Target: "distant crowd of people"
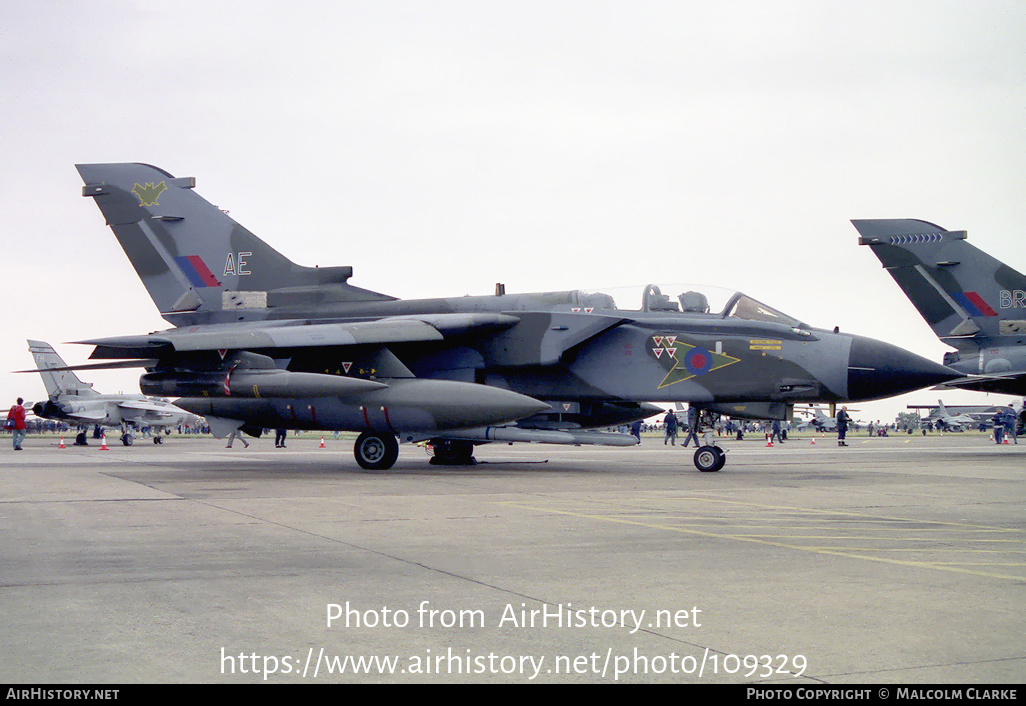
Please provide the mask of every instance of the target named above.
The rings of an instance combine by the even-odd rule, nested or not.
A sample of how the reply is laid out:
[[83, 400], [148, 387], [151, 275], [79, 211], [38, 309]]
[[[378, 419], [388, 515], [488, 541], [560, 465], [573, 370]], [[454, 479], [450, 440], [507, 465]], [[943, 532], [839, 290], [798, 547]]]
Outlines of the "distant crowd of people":
[[[687, 436], [683, 447], [687, 447], [693, 439], [698, 446], [697, 409], [694, 405], [688, 407], [686, 423], [680, 417], [680, 410], [668, 409], [659, 424], [644, 424], [636, 421], [630, 428], [630, 432], [640, 440], [641, 431], [662, 431], [664, 445], [675, 446], [680, 432], [686, 432]], [[770, 442], [784, 443], [792, 429], [792, 423], [776, 420], [768, 421], [734, 420], [722, 416], [710, 429], [718, 436], [731, 435], [742, 441], [745, 433], [764, 434]], [[995, 413], [990, 423], [994, 430], [995, 443], [1002, 444], [1006, 438], [1017, 444], [1017, 435], [1026, 433], [1026, 407], [1021, 414], [1016, 412], [1014, 405], [1010, 404]], [[924, 434], [931, 425], [924, 421], [909, 424], [902, 422], [886, 423], [876, 420], [864, 425], [869, 437], [888, 437], [890, 432], [911, 434], [915, 429], [921, 429]], [[833, 418], [836, 428], [838, 446], [848, 447], [847, 438], [850, 430], [859, 431], [859, 426], [852, 421], [846, 406], [842, 406]], [[979, 429], [984, 432], [988, 425], [981, 422]]]

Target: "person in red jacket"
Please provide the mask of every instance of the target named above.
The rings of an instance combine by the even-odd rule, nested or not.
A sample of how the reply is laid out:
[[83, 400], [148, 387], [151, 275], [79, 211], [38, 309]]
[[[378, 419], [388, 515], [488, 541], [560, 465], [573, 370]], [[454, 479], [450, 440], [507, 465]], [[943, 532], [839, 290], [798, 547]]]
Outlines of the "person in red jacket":
[[14, 450], [22, 450], [21, 444], [26, 434], [25, 411], [23, 406], [23, 399], [19, 397], [16, 404], [9, 411], [7, 419], [11, 424], [4, 426], [12, 430], [13, 446]]

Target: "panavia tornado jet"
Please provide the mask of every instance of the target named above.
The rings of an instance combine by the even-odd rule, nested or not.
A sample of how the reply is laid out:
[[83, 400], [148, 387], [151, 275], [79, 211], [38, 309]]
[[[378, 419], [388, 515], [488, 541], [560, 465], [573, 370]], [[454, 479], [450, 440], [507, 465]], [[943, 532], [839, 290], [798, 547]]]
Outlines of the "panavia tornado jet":
[[[956, 377], [949, 369], [894, 346], [863, 337], [814, 328], [740, 293], [732, 293], [716, 311], [702, 292], [669, 292], [649, 284], [631, 300], [577, 290], [507, 295], [499, 284], [494, 295], [405, 301], [349, 284], [352, 267], [302, 267], [291, 262], [193, 191], [196, 182], [144, 164], [79, 164], [84, 194], [96, 202], [171, 330], [81, 342], [96, 345], [91, 358], [131, 360], [146, 368], [140, 384], [145, 394], [177, 396], [179, 406], [204, 416], [217, 436], [236, 429], [255, 435], [263, 428], [359, 431], [354, 451], [362, 468], [386, 469], [397, 461], [399, 442], [430, 441], [436, 464], [472, 463], [474, 445], [492, 442], [634, 445], [634, 436], [603, 430], [660, 413], [654, 403], [691, 402], [708, 415], [786, 419], [794, 402], [840, 402], [877, 399], [932, 385]], [[695, 464], [703, 471], [720, 470], [726, 457], [713, 442], [696, 451]]]
[[944, 355], [944, 363], [965, 376], [945, 384], [950, 387], [1026, 396], [1026, 276], [968, 243], [966, 231], [949, 231], [925, 221], [910, 219], [852, 220], [860, 235], [859, 244], [868, 246], [940, 339], [957, 350]]
[[[92, 384], [81, 381], [47, 342], [28, 340], [29, 351], [33, 356], [48, 396], [47, 401], [34, 404], [32, 410], [36, 417], [66, 421], [82, 426], [120, 427], [122, 431], [121, 442], [127, 446], [132, 444], [134, 430], [143, 427], [161, 428], [199, 423], [199, 417], [163, 399], [136, 394], [103, 394], [94, 390]], [[79, 434], [78, 443], [84, 443], [85, 432]], [[153, 437], [155, 443], [162, 443], [158, 433]]]

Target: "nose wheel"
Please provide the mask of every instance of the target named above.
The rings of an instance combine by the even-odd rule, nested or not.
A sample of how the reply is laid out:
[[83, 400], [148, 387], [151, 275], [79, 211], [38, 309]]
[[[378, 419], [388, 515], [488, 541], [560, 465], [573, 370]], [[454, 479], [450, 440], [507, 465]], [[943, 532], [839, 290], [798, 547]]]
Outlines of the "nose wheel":
[[711, 441], [715, 438], [713, 432], [720, 417], [718, 413], [703, 409], [699, 409], [696, 418], [696, 425], [703, 433], [703, 445], [697, 448], [694, 455], [694, 464], [701, 472], [716, 472], [722, 469], [726, 460], [725, 452]]
[[724, 451], [718, 447], [713, 445], [706, 445], [698, 448], [694, 455], [694, 464], [701, 472], [715, 472], [721, 470], [725, 464], [726, 457]]

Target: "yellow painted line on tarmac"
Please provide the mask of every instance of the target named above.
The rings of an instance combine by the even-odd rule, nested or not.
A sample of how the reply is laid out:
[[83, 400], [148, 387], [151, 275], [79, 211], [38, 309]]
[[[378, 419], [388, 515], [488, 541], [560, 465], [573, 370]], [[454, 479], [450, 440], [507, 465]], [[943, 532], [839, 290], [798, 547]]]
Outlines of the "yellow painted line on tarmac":
[[[809, 552], [815, 554], [848, 558], [913, 568], [928, 569], [985, 577], [1022, 581], [1024, 576], [968, 569], [940, 562], [917, 561], [897, 559], [880, 556], [867, 556], [845, 549], [810, 548], [781, 541], [773, 541], [753, 536], [737, 535], [692, 529], [658, 522], [648, 522], [595, 513], [556, 509], [536, 504], [517, 501], [505, 501], [497, 504], [521, 509], [592, 520], [661, 530], [694, 536], [722, 539]], [[833, 510], [820, 510], [727, 501], [705, 498], [695, 498], [691, 500], [773, 509], [870, 518], [875, 516]], [[981, 526], [957, 523], [930, 522], [934, 524], [971, 528], [981, 528]], [[891, 518], [897, 520], [911, 523], [920, 522], [905, 518]], [[1016, 566], [1020, 564], [1000, 564], [1004, 566]], [[1000, 528], [985, 528], [1000, 531]], [[1007, 530], [1014, 533], [1018, 530]], [[956, 547], [950, 551], [958, 551]]]
[[[854, 534], [850, 535], [787, 535], [788, 539], [828, 540], [863, 539], [871, 539], [876, 541], [891, 540], [906, 542], [912, 542], [935, 543], [941, 540], [937, 537], [929, 537], [925, 538], [896, 536], [892, 537], [873, 537]], [[1015, 544], [1022, 544], [1023, 540], [1009, 539], [1005, 540], [989, 539], [964, 539], [959, 541], [966, 543], [979, 542], [977, 543], [995, 544], [1005, 542]], [[729, 536], [741, 538], [780, 537], [780, 534], [735, 534]]]
[[[724, 505], [744, 509], [769, 510], [807, 515], [836, 516], [855, 518], [863, 522], [879, 523], [884, 522], [893, 522], [910, 524], [927, 524], [939, 527], [952, 527], [1001, 533], [1022, 534], [1021, 530], [1014, 528], [1003, 528], [969, 523], [914, 519], [875, 514], [869, 514], [829, 508], [805, 508], [790, 506], [772, 505], [747, 501], [727, 500], [702, 496], [682, 496], [632, 500], [630, 505], [619, 506], [628, 511], [643, 508], [637, 505], [645, 506], [650, 503], [673, 501], [693, 503], [697, 502]], [[611, 506], [610, 502], [598, 499], [586, 499], [575, 502], [585, 502]], [[699, 516], [723, 518], [724, 514], [718, 513]], [[914, 527], [907, 529], [917, 531], [928, 531], [929, 528]], [[696, 514], [704, 512], [711, 514], [712, 510], [698, 510]], [[516, 500], [501, 504], [517, 505]], [[803, 521], [804, 518], [789, 518], [794, 521]], [[657, 508], [665, 513], [667, 508]]]
[[933, 548], [929, 547], [857, 547], [824, 545], [820, 546], [810, 544], [807, 548], [830, 550], [859, 551], [898, 552], [915, 552], [919, 553], [932, 552], [939, 552], [971, 554], [997, 553], [1004, 554], [1026, 552], [1026, 549], [1005, 548], [995, 549], [962, 548], [949, 546]]

